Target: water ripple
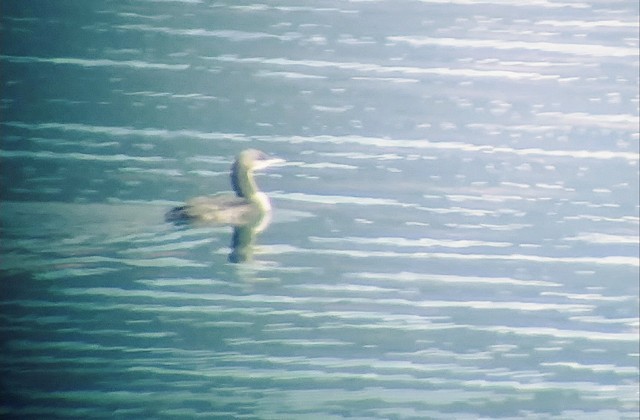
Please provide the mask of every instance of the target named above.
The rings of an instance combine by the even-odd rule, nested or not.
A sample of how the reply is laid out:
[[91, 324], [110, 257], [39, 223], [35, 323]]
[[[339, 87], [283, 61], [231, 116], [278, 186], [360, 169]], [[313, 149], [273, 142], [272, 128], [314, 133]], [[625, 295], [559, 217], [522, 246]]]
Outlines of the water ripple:
[[35, 159], [58, 159], [81, 160], [92, 161], [115, 162], [122, 162], [133, 161], [149, 163], [168, 161], [173, 161], [174, 159], [157, 156], [134, 156], [122, 154], [108, 155], [102, 155], [73, 152], [64, 153], [60, 152], [44, 151], [32, 151], [10, 150], [4, 150], [0, 149], [0, 156], [6, 158], [21, 158], [23, 157]]
[[387, 281], [392, 277], [394, 281], [405, 282], [439, 282], [455, 284], [457, 283], [509, 285], [531, 287], [558, 287], [562, 286], [560, 283], [540, 280], [525, 280], [503, 277], [491, 277], [448, 275], [434, 274], [427, 274], [408, 272], [393, 273], [393, 275], [386, 273], [362, 272], [358, 273], [348, 273], [344, 275], [348, 278], [353, 278], [369, 280], [378, 280]]
[[303, 254], [337, 256], [356, 258], [429, 259], [482, 261], [515, 261], [551, 264], [568, 264], [639, 267], [640, 263], [637, 257], [617, 256], [589, 257], [557, 257], [536, 255], [514, 254], [507, 255], [493, 254], [467, 254], [427, 252], [409, 252], [405, 253], [390, 251], [357, 250], [347, 249], [321, 249], [303, 248], [284, 245], [265, 245], [260, 250], [266, 254]]
[[45, 123], [33, 124], [15, 121], [1, 123], [13, 127], [34, 130], [45, 130], [52, 129], [56, 130], [98, 133], [120, 136], [138, 135], [165, 138], [178, 138], [189, 137], [197, 139], [216, 140], [226, 139], [245, 142], [252, 139], [264, 142], [309, 143], [351, 144], [388, 149], [393, 148], [402, 148], [422, 150], [450, 150], [478, 154], [510, 154], [518, 156], [549, 157], [604, 160], [619, 159], [631, 162], [637, 162], [640, 158], [639, 153], [607, 150], [559, 150], [536, 148], [516, 148], [504, 146], [482, 145], [460, 142], [443, 141], [437, 142], [422, 139], [418, 140], [397, 139], [359, 136], [355, 135], [339, 136], [322, 135], [318, 136], [248, 136], [236, 133], [204, 132], [193, 130], [172, 130], [148, 128], [140, 129], [125, 127], [94, 126], [90, 125], [73, 123]]
[[[317, 69], [335, 68], [352, 72], [383, 74], [397, 73], [409, 76], [424, 75], [422, 76], [434, 75], [459, 78], [495, 78], [513, 80], [560, 80], [560, 75], [545, 75], [540, 73], [509, 70], [494, 70], [463, 68], [437, 67], [432, 68], [401, 66], [387, 66], [371, 63], [349, 62], [339, 62], [316, 60], [296, 60], [285, 58], [247, 57], [242, 58], [230, 55], [225, 55], [214, 57], [201, 57], [203, 58], [222, 62], [245, 63], [291, 67], [301, 67]], [[389, 81], [398, 81], [393, 78]]]
[[227, 39], [231, 41], [252, 41], [264, 39], [276, 39], [282, 41], [287, 41], [299, 38], [299, 36], [295, 34], [278, 35], [264, 32], [251, 32], [235, 30], [210, 30], [199, 28], [185, 29], [153, 26], [145, 24], [129, 24], [127, 25], [115, 25], [117, 29], [132, 31], [157, 32], [172, 35], [206, 37], [210, 37]]
[[433, 45], [447, 47], [470, 48], [489, 48], [503, 50], [530, 50], [577, 55], [585, 55], [595, 57], [637, 57], [637, 49], [617, 46], [609, 46], [593, 44], [578, 44], [522, 41], [510, 41], [498, 39], [489, 39], [483, 40], [479, 39], [443, 38], [422, 37], [418, 36], [391, 36], [387, 39], [392, 42], [401, 43], [406, 43], [416, 47], [429, 45]]
[[154, 69], [178, 71], [187, 69], [191, 66], [187, 64], [176, 64], [154, 63], [136, 60], [126, 60], [120, 61], [108, 59], [88, 59], [64, 57], [46, 57], [24, 56], [18, 56], [0, 55], [0, 61], [4, 61], [12, 63], [45, 63], [61, 65], [75, 65], [83, 67], [126, 67], [138, 69]]

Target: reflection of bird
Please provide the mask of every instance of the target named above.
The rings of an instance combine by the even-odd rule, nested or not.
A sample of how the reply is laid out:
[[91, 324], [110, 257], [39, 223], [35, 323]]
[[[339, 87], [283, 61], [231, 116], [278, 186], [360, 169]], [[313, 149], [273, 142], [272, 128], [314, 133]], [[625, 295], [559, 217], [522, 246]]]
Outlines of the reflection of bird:
[[259, 232], [265, 228], [268, 223], [268, 218], [271, 208], [269, 198], [263, 193], [259, 191], [253, 176], [253, 172], [284, 161], [280, 159], [272, 158], [259, 150], [248, 149], [241, 152], [237, 157], [231, 168], [231, 183], [236, 195], [226, 194], [197, 197], [190, 200], [183, 206], [175, 207], [166, 214], [167, 221], [180, 223], [196, 221], [237, 226], [248, 226], [255, 232]]

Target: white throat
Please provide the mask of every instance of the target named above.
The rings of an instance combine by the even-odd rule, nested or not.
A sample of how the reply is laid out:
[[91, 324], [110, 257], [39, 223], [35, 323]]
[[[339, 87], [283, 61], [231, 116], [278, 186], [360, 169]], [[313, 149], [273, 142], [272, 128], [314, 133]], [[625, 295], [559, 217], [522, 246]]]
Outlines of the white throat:
[[259, 207], [262, 211], [267, 212], [271, 211], [271, 206], [270, 201], [268, 197], [265, 193], [261, 192], [256, 192], [252, 197], [252, 201], [254, 201]]

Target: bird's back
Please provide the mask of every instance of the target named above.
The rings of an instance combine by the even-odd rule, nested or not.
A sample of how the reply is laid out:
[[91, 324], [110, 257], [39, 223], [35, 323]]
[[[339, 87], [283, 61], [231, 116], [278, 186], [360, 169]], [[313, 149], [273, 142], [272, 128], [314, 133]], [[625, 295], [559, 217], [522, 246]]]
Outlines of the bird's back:
[[253, 203], [244, 198], [229, 194], [220, 194], [222, 195], [196, 197], [190, 200], [183, 206], [175, 207], [166, 214], [167, 221], [178, 223], [183, 223], [197, 221], [209, 223], [233, 225], [245, 225], [260, 216], [260, 209]]

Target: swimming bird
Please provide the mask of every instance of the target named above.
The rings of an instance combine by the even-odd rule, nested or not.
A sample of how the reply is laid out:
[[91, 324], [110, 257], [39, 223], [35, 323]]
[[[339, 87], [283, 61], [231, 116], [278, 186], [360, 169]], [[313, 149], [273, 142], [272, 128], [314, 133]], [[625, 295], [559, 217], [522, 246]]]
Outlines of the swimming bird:
[[253, 232], [260, 232], [268, 225], [271, 206], [268, 196], [259, 190], [253, 176], [254, 171], [285, 162], [284, 160], [270, 157], [265, 153], [255, 149], [247, 149], [238, 154], [231, 168], [231, 182], [235, 195], [229, 194], [196, 197], [186, 202], [183, 206], [175, 207], [166, 214], [166, 220], [174, 223], [199, 222], [237, 226], [250, 226]]

